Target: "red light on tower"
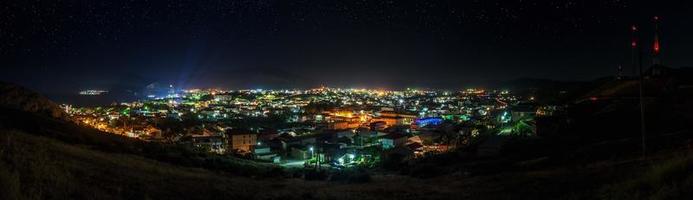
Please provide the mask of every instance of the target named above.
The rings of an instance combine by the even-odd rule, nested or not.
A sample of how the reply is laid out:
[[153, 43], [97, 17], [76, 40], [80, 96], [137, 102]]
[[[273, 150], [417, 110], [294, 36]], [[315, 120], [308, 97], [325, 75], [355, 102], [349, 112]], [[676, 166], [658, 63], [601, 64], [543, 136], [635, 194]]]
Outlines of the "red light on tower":
[[654, 16], [655, 30], [655, 35], [653, 45], [653, 54], [658, 55], [660, 52], [660, 46], [659, 35], [659, 31], [658, 22], [659, 18], [658, 16]]
[[634, 48], [638, 47], [637, 46], [636, 36], [635, 38], [635, 36], [638, 29], [637, 28], [635, 25], [632, 25], [631, 29], [632, 33], [631, 47]]

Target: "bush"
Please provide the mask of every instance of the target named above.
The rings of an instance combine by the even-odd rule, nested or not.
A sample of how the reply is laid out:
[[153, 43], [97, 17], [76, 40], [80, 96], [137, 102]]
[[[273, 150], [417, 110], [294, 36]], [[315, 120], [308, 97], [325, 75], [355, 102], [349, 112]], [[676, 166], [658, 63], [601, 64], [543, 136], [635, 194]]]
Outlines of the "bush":
[[420, 178], [429, 178], [439, 176], [444, 174], [449, 173], [446, 168], [439, 167], [438, 165], [430, 163], [421, 163], [415, 165], [410, 168], [409, 173], [410, 176]]
[[349, 169], [345, 170], [342, 170], [334, 172], [330, 177], [330, 181], [340, 182], [353, 183], [366, 183], [371, 181], [371, 177], [367, 170], [361, 169]]
[[8, 165], [4, 162], [0, 161], [0, 199], [12, 200], [16, 199], [20, 199], [20, 182], [19, 177], [17, 173], [12, 171], [6, 167]]
[[371, 175], [365, 170], [359, 170], [355, 173], [350, 174], [349, 178], [348, 178], [347, 182], [352, 183], [366, 183], [371, 181]]
[[307, 180], [311, 181], [320, 180], [326, 180], [327, 178], [327, 173], [328, 172], [324, 171], [306, 170], [304, 173], [304, 179]]
[[689, 199], [693, 198], [693, 173], [693, 158], [690, 156], [679, 156], [668, 160], [664, 161], [648, 170], [642, 175], [635, 178], [607, 186], [602, 189], [601, 196], [605, 199], [640, 199], [644, 198], [653, 199]]
[[404, 157], [401, 155], [397, 154], [393, 154], [391, 155], [385, 156], [382, 163], [383, 168], [391, 170], [396, 170], [401, 169], [404, 164], [403, 165]]

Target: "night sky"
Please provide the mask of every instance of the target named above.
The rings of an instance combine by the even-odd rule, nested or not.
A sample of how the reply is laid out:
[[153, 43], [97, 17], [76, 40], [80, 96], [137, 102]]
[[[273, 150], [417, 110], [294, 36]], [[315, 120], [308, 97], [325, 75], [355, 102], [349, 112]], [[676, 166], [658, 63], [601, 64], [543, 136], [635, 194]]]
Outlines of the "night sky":
[[234, 0], [216, 1], [190, 0], [155, 1], [137, 0], [125, 1], [75, 0], [67, 1], [5, 0], [0, 3], [0, 51], [2, 67], [0, 80], [14, 82], [48, 94], [61, 93], [75, 93], [82, 89], [137, 89], [154, 82], [182, 87], [261, 88], [284, 88], [325, 86], [387, 88], [417, 87], [460, 88], [468, 85], [524, 78], [545, 78], [561, 80], [587, 80], [615, 74], [618, 64], [629, 70], [630, 56], [629, 45], [631, 24], [640, 24], [644, 43], [652, 40], [652, 17], [658, 15], [662, 19], [663, 63], [673, 67], [693, 66], [693, 1], [557, 0], [437, 0], [388, 1], [332, 0], [301, 1], [287, 0]]

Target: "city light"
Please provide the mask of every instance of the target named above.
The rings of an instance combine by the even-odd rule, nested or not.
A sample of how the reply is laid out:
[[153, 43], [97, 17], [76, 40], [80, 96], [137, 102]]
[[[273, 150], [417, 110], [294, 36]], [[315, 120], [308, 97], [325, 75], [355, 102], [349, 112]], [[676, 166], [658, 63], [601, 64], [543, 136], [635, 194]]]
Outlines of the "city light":
[[[425, 145], [419, 136], [429, 131], [441, 131], [445, 124], [464, 126], [476, 136], [480, 131], [477, 127], [498, 128], [498, 134], [509, 134], [513, 132], [510, 121], [512, 107], [522, 102], [508, 90], [498, 91], [494, 90], [470, 89], [462, 91], [411, 90], [401, 91], [392, 90], [348, 89], [323, 87], [319, 89], [299, 90], [267, 90], [263, 89], [228, 91], [213, 89], [196, 89], [178, 90], [185, 95], [176, 95], [177, 91], [171, 90], [167, 96], [97, 108], [65, 106], [69, 113], [87, 126], [93, 127], [108, 133], [122, 135], [149, 141], [168, 141], [195, 146], [208, 146], [209, 151], [214, 153], [237, 152], [255, 159], [267, 161], [286, 156], [290, 159], [319, 160], [335, 156], [330, 154], [344, 150], [352, 152], [335, 157], [333, 161], [341, 164], [356, 163], [356, 157], [362, 158], [365, 163], [373, 163], [380, 154], [396, 147], [423, 146], [415, 151], [422, 157], [425, 149], [429, 154], [448, 151], [447, 144], [435, 143]], [[276, 129], [266, 130], [266, 121], [281, 117]], [[248, 134], [240, 143], [235, 142], [238, 137], [234, 131], [247, 128]], [[364, 152], [363, 149], [375, 146], [388, 147], [376, 152]], [[540, 113], [536, 109], [527, 113], [546, 115], [551, 114], [544, 108]], [[271, 141], [286, 147], [277, 149], [270, 148]], [[306, 157], [301, 157], [299, 147], [294, 145], [302, 145]], [[186, 122], [172, 128], [166, 121], [175, 123]], [[321, 153], [317, 154], [315, 145], [321, 145]], [[263, 132], [269, 137], [259, 137]], [[311, 107], [318, 104], [324, 107]], [[327, 134], [335, 137], [322, 137]], [[420, 138], [411, 140], [407, 138]]]

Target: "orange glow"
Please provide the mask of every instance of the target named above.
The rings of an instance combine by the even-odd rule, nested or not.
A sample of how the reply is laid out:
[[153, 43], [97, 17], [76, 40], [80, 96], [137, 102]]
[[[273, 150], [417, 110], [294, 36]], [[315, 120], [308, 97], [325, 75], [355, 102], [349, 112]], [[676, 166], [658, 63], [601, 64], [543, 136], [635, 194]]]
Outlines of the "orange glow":
[[353, 117], [353, 113], [348, 111], [337, 111], [339, 112], [335, 112], [334, 115], [340, 117], [344, 117], [351, 118]]

